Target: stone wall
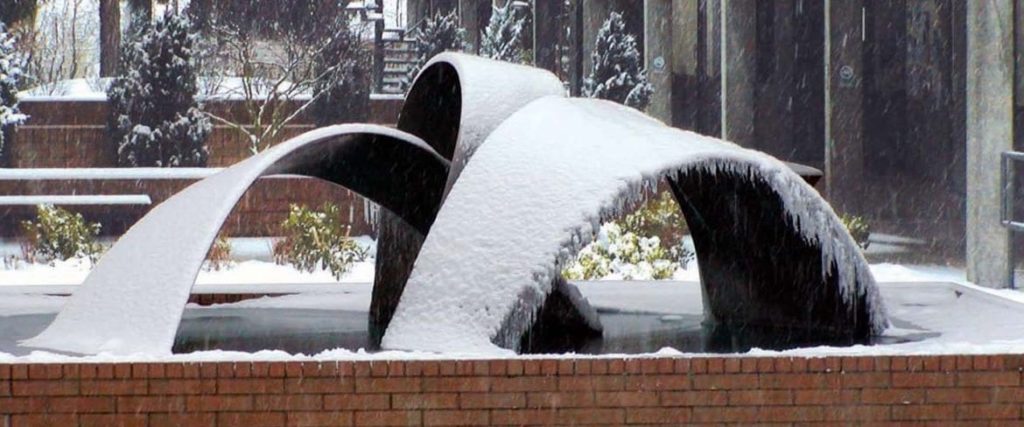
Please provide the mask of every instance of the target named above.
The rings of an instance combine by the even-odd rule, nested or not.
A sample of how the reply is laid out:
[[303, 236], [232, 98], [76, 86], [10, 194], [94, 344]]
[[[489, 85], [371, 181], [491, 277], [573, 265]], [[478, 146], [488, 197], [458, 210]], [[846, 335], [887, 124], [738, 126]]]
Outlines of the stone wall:
[[0, 425], [15, 427], [39, 425], [165, 426], [188, 425], [246, 426], [381, 425], [677, 425], [699, 423], [811, 423], [831, 425], [864, 422], [874, 424], [928, 421], [933, 423], [1018, 424], [1024, 420], [1024, 388], [1022, 382], [1023, 355], [975, 356], [845, 357], [812, 358], [722, 357], [680, 358], [548, 358], [500, 360], [165, 363], [113, 364], [0, 364]]

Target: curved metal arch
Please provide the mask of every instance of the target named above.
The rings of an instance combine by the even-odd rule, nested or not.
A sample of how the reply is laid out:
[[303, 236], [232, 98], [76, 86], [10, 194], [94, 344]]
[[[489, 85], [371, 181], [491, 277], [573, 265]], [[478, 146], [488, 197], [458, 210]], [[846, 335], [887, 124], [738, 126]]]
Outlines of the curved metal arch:
[[[738, 328], [809, 325], [816, 339], [837, 337], [861, 340], [887, 326], [885, 311], [866, 262], [854, 242], [827, 203], [793, 170], [772, 157], [716, 139], [670, 128], [633, 110], [603, 101], [546, 97], [533, 102], [505, 121], [480, 148], [440, 210], [381, 345], [386, 349], [493, 352], [496, 347], [517, 350], [566, 261], [595, 236], [598, 225], [621, 211], [662, 180], [669, 177], [687, 219], [697, 225], [698, 258], [704, 278], [709, 322]], [[740, 274], [715, 276], [716, 270], [742, 268]], [[729, 241], [734, 247], [717, 252], [716, 244]], [[508, 238], [510, 228], [530, 239]], [[550, 185], [544, 176], [559, 176], [558, 185]], [[756, 251], [777, 251], [770, 256], [756, 255]]]
[[377, 125], [338, 125], [311, 131], [282, 143], [194, 184], [160, 204], [130, 229], [104, 256], [47, 329], [21, 345], [80, 353], [169, 353], [189, 294], [207, 253], [225, 219], [248, 188], [261, 176], [284, 174], [320, 178], [346, 187], [382, 205], [412, 229], [426, 231], [433, 221], [434, 212], [421, 207], [438, 205], [449, 163], [416, 136]]
[[[530, 102], [545, 96], [565, 96], [565, 90], [556, 76], [546, 70], [450, 52], [433, 57], [421, 70], [409, 91], [399, 117], [397, 128], [420, 137], [452, 163], [446, 181], [437, 189], [447, 194], [478, 147], [507, 117]], [[380, 211], [375, 282], [369, 317], [369, 333], [372, 343], [378, 343], [389, 323], [412, 269], [427, 231], [412, 229], [390, 212]], [[439, 199], [436, 204], [422, 206], [433, 218], [443, 201]]]

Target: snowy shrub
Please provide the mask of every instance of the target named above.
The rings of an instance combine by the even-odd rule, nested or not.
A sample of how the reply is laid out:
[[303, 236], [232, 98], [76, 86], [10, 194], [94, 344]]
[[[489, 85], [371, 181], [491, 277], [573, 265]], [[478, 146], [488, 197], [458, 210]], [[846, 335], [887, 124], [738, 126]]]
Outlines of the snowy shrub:
[[663, 248], [658, 237], [642, 237], [622, 229], [617, 222], [603, 224], [596, 240], [578, 253], [577, 261], [564, 270], [563, 275], [569, 280], [587, 280], [604, 278], [608, 276], [625, 280], [658, 280], [671, 278], [678, 265], [670, 257], [668, 251]]
[[840, 219], [857, 244], [863, 249], [867, 249], [870, 243], [869, 241], [870, 233], [870, 226], [867, 221], [862, 217], [842, 214]]
[[446, 51], [462, 51], [465, 47], [465, 30], [459, 26], [459, 19], [455, 10], [447, 14], [436, 13], [433, 17], [429, 17], [424, 20], [422, 27], [416, 30], [415, 36], [417, 40], [416, 45], [417, 53], [416, 64], [409, 71], [407, 75], [407, 82], [411, 83], [428, 60], [437, 55]]
[[224, 234], [217, 235], [217, 237], [206, 256], [206, 262], [204, 266], [205, 269], [210, 270], [217, 271], [228, 268], [231, 264], [231, 246]]
[[189, 21], [183, 16], [170, 11], [156, 22], [140, 21], [132, 23], [133, 34], [127, 36], [122, 46], [121, 65], [122, 75], [114, 79], [107, 92], [111, 110], [108, 126], [115, 144], [119, 166], [128, 167], [151, 167], [206, 166], [208, 151], [204, 142], [212, 129], [208, 119], [199, 109], [196, 95], [198, 88], [193, 48], [195, 41]]
[[329, 270], [339, 280], [354, 262], [364, 261], [368, 255], [367, 251], [349, 237], [350, 226], [342, 223], [338, 206], [330, 203], [325, 203], [319, 211], [296, 205], [291, 205], [288, 218], [282, 223], [284, 238], [276, 242], [273, 249], [276, 262], [280, 264], [288, 263], [303, 271], [312, 272], [319, 268]]
[[584, 96], [609, 100], [642, 110], [649, 104], [653, 89], [647, 79], [646, 70], [643, 69], [643, 61], [637, 48], [636, 36], [626, 32], [625, 23], [620, 13], [613, 12], [600, 29], [597, 35], [596, 44], [591, 56], [592, 65], [591, 72], [585, 80], [582, 90]]
[[14, 127], [25, 121], [26, 115], [19, 113], [17, 97], [18, 88], [23, 76], [24, 56], [16, 50], [14, 37], [6, 31], [4, 24], [0, 22], [0, 166], [4, 165], [8, 150], [7, 143], [10, 139]]
[[511, 1], [504, 7], [494, 7], [487, 27], [482, 31], [480, 45], [480, 55], [492, 59], [509, 62], [524, 62], [523, 34], [525, 19], [517, 16]]
[[663, 192], [633, 212], [616, 221], [604, 224], [594, 242], [582, 249], [575, 260], [563, 271], [563, 275], [569, 280], [593, 280], [608, 277], [626, 280], [657, 280], [671, 278], [676, 269], [689, 263], [696, 255], [684, 245], [683, 238], [687, 231], [686, 223], [676, 203], [669, 192]]
[[314, 57], [315, 74], [321, 75], [336, 74], [333, 78], [315, 79], [311, 89], [316, 96], [311, 108], [314, 119], [318, 127], [341, 123], [365, 122], [369, 114], [369, 100], [372, 84], [372, 54], [361, 45], [358, 34], [348, 25], [347, 21], [343, 21], [336, 37], [327, 38], [324, 48]]
[[95, 241], [102, 225], [98, 223], [89, 223], [85, 221], [81, 214], [72, 212], [49, 205], [38, 205], [37, 210], [37, 219], [33, 221], [23, 221], [21, 225], [23, 233], [25, 258], [30, 262], [39, 261], [51, 262], [67, 260], [73, 258], [88, 258], [95, 261], [103, 251], [102, 246]]

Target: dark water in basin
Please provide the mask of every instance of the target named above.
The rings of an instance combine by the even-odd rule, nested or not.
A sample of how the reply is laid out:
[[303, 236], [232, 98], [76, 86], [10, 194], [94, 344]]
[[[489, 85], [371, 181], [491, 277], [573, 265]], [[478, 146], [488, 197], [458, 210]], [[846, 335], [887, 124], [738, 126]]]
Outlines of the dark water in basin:
[[[298, 309], [238, 308], [223, 307], [186, 310], [173, 347], [175, 354], [207, 350], [221, 350], [251, 352], [263, 350], [280, 350], [290, 353], [313, 354], [336, 348], [355, 350], [362, 348], [370, 350], [367, 331], [367, 312]], [[603, 337], [586, 341], [572, 351], [583, 354], [626, 354], [655, 352], [667, 346], [685, 352], [734, 352], [749, 350], [742, 345], [725, 348], [709, 348], [706, 330], [701, 326], [702, 315], [671, 315], [624, 312], [601, 312], [601, 321], [605, 328]], [[29, 314], [0, 317], [0, 351], [16, 355], [27, 355], [31, 350], [17, 346], [17, 341], [31, 337], [42, 331], [53, 319], [56, 314]], [[938, 335], [933, 333], [924, 333], [899, 339], [882, 338], [881, 344], [921, 340]], [[536, 349], [534, 353], [559, 353], [565, 349]], [[897, 320], [892, 320], [897, 327], [908, 327]]]

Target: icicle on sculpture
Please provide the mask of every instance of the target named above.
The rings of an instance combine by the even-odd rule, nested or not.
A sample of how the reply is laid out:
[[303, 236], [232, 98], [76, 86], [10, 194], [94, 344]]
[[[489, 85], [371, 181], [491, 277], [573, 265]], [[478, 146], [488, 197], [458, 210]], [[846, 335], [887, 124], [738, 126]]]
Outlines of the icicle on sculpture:
[[388, 349], [465, 352], [528, 351], [542, 344], [601, 333], [595, 312], [574, 287], [559, 276], [560, 267], [593, 238], [601, 222], [637, 205], [644, 192], [666, 178], [692, 231], [700, 267], [706, 320], [712, 340], [779, 334], [806, 338], [807, 342], [862, 342], [888, 325], [884, 308], [863, 256], [830, 207], [794, 170], [807, 171], [724, 141], [670, 128], [636, 111], [603, 101], [565, 98], [560, 82], [546, 71], [456, 54], [441, 54], [424, 67], [408, 95], [396, 130], [372, 125], [342, 125], [315, 130], [281, 144], [195, 184], [153, 209], [112, 247], [46, 330], [21, 345], [79, 353], [169, 353], [190, 291], [206, 253], [225, 218], [248, 187], [262, 175], [289, 174], [318, 177], [347, 187], [382, 205], [376, 272], [370, 315], [370, 335]]

